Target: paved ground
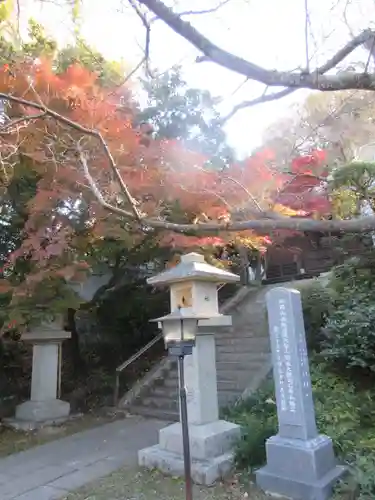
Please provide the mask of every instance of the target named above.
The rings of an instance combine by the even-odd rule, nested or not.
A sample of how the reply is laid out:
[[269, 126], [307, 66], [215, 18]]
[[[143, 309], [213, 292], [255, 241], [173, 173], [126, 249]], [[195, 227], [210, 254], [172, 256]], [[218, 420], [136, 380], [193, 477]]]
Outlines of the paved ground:
[[107, 475], [125, 465], [134, 466], [137, 462], [137, 450], [157, 443], [159, 429], [165, 426], [165, 422], [153, 420], [146, 420], [136, 417], [130, 417], [61, 439], [49, 443], [8, 457], [0, 460], [0, 500], [54, 500], [63, 498], [70, 492], [94, 480]]

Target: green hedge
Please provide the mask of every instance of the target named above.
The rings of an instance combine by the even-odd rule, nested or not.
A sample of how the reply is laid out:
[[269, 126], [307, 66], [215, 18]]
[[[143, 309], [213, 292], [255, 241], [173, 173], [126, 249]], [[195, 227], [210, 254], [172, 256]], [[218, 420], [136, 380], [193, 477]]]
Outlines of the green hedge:
[[[375, 498], [375, 391], [358, 391], [353, 383], [330, 372], [325, 364], [313, 364], [311, 375], [317, 423], [319, 432], [329, 435], [332, 439], [337, 456], [348, 464], [352, 473], [348, 480], [337, 488], [340, 494], [339, 498], [354, 498], [362, 500]], [[251, 397], [223, 413], [225, 418], [242, 426], [242, 436], [236, 447], [235, 461], [238, 469], [251, 470], [265, 464], [265, 441], [272, 435], [277, 434], [277, 418], [273, 382], [267, 381], [263, 387]], [[350, 493], [350, 497], [342, 496]]]

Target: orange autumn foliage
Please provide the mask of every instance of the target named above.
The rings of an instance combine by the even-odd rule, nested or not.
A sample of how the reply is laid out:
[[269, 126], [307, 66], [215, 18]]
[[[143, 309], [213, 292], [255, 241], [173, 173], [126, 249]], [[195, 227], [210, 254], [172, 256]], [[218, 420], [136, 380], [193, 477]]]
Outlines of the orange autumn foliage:
[[[28, 159], [28, 164], [40, 177], [36, 194], [28, 206], [29, 214], [23, 245], [11, 255], [13, 260], [27, 254], [36, 264], [34, 271], [18, 293], [30, 293], [34, 285], [46, 277], [58, 274], [69, 279], [86, 263], [76, 261], [77, 238], [66, 212], [81, 198], [89, 204], [89, 226], [93, 240], [107, 237], [125, 239], [127, 234], [118, 222], [118, 217], [105, 211], [93, 194], [84, 173], [80, 153], [86, 158], [92, 177], [107, 202], [130, 211], [129, 203], [124, 196], [108, 153], [112, 155], [117, 170], [128, 187], [138, 212], [149, 217], [165, 218], [167, 212], [181, 222], [221, 221], [223, 230], [213, 237], [182, 235], [165, 231], [158, 236], [160, 244], [180, 248], [220, 245], [230, 242], [256, 247], [263, 251], [270, 242], [268, 237], [249, 231], [233, 236], [225, 233], [225, 223], [234, 218], [257, 218], [272, 205], [276, 212], [285, 213], [285, 204], [271, 201], [287, 181], [286, 177], [272, 168], [272, 154], [268, 151], [253, 156], [245, 161], [234, 164], [224, 173], [207, 167], [207, 158], [200, 154], [186, 149], [177, 141], [144, 140], [144, 134], [149, 132], [134, 126], [135, 106], [129, 84], [117, 89], [105, 89], [99, 85], [97, 76], [78, 65], [71, 66], [62, 74], [56, 74], [50, 61], [44, 60], [23, 63], [11, 68], [0, 70], [0, 92], [38, 104], [40, 109], [13, 101], [7, 111], [10, 120], [0, 135], [2, 153], [6, 158], [0, 171], [0, 188], [5, 189], [21, 156]], [[292, 206], [287, 215], [294, 214]], [[177, 201], [179, 210], [173, 211]], [[65, 211], [61, 209], [62, 204], [68, 207]], [[143, 238], [140, 230], [137, 239]]]

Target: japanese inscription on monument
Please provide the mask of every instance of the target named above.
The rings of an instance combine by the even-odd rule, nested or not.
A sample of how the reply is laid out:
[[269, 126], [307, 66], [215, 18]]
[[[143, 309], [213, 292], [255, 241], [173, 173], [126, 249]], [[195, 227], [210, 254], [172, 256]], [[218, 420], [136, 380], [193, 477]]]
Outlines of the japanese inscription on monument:
[[273, 289], [267, 293], [267, 308], [270, 333], [277, 406], [279, 426], [279, 434], [289, 438], [310, 439], [317, 435], [308, 360], [300, 292], [281, 287]]

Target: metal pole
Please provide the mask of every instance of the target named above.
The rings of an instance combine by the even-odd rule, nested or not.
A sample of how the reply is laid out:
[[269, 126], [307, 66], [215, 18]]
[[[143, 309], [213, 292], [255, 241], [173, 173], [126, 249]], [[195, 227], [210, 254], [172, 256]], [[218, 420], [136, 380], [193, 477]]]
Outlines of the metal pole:
[[184, 375], [184, 355], [179, 355], [178, 358], [179, 386], [180, 397], [181, 417], [182, 432], [183, 444], [184, 466], [185, 476], [185, 482], [186, 500], [193, 500], [192, 491], [191, 466], [190, 450], [189, 435], [188, 425], [187, 402], [187, 398]]
[[62, 372], [62, 343], [58, 343], [58, 382], [57, 395], [58, 399], [61, 399], [61, 392]]

